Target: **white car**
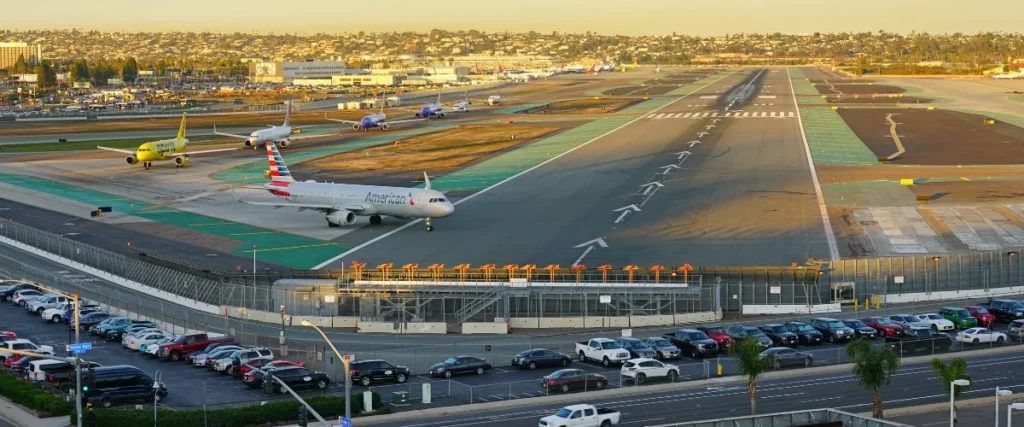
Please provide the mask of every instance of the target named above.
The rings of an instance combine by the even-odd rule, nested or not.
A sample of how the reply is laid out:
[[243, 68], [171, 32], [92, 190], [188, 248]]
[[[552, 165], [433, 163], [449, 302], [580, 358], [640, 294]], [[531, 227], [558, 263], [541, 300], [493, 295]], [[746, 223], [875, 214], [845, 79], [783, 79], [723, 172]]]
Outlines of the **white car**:
[[956, 340], [962, 343], [969, 344], [993, 343], [1002, 344], [1007, 340], [1007, 335], [1003, 333], [993, 331], [989, 329], [980, 327], [976, 327], [974, 328], [970, 328], [960, 332], [956, 336]]
[[[148, 334], [154, 333], [158, 333], [165, 337], [171, 334], [170, 333], [159, 328], [146, 328], [131, 333], [129, 334], [127, 333], [122, 336], [121, 343], [122, 347], [131, 348], [129, 344], [132, 338], [140, 338]], [[138, 349], [138, 346], [137, 346], [131, 349]]]
[[[157, 356], [159, 350], [162, 344], [165, 344], [173, 341], [176, 336], [169, 336], [151, 344], [145, 345], [144, 355], [153, 356]], [[144, 346], [140, 345], [140, 349]]]
[[18, 350], [50, 355], [54, 354], [52, 346], [39, 346], [26, 339], [15, 339], [0, 343], [0, 361], [4, 361], [15, 353], [13, 353], [6, 350]]
[[43, 295], [40, 291], [32, 289], [24, 289], [26, 290], [16, 291], [11, 301], [23, 307], [28, 303], [33, 300]]
[[922, 321], [920, 322], [926, 324], [934, 330], [939, 331], [946, 331], [955, 329], [955, 324], [936, 313], [927, 313], [918, 315], [916, 316]]
[[638, 358], [626, 361], [623, 365], [620, 372], [621, 376], [632, 379], [637, 384], [642, 384], [649, 378], [666, 378], [673, 383], [679, 374], [679, 368], [675, 365], [664, 363], [655, 359], [647, 358]]
[[141, 345], [146, 344], [153, 344], [167, 337], [167, 333], [162, 332], [148, 332], [134, 335], [128, 338], [126, 345], [127, 348], [134, 350], [138, 350]]
[[27, 371], [27, 376], [30, 381], [39, 382], [45, 382], [48, 374], [44, 369], [49, 369], [47, 368], [63, 365], [69, 365], [69, 363], [65, 361], [46, 359], [34, 360], [30, 362]]

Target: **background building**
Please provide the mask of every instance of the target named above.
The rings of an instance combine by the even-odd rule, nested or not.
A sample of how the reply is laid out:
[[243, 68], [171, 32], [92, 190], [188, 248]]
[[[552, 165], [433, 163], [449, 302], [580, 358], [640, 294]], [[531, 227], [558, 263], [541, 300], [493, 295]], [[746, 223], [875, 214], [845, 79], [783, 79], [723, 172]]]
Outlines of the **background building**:
[[22, 42], [0, 42], [0, 69], [12, 67], [16, 62], [19, 56], [24, 56], [25, 60], [30, 64], [36, 63], [42, 59], [41, 49], [41, 45], [32, 45]]
[[302, 62], [249, 62], [250, 78], [255, 82], [290, 83], [297, 79], [301, 80], [330, 78], [334, 76], [347, 74], [344, 61], [304, 61]]

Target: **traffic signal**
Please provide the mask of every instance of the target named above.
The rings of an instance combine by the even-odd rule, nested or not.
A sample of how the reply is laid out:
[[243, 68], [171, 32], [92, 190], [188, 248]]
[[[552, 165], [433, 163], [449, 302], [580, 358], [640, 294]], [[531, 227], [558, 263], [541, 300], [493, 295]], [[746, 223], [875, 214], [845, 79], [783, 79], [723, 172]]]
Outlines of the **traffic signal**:
[[297, 425], [300, 427], [307, 427], [308, 422], [307, 419], [307, 408], [300, 405], [298, 411], [298, 416]]

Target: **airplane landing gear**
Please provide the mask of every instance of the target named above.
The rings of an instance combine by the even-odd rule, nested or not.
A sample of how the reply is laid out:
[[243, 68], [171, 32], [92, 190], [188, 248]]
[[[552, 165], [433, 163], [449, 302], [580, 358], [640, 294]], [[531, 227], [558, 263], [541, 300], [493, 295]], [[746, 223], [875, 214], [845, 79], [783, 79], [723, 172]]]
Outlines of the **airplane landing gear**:
[[425, 221], [426, 226], [426, 230], [427, 232], [431, 232], [433, 231], [432, 220], [431, 218], [426, 218]]
[[382, 220], [381, 216], [379, 215], [371, 215], [369, 219], [370, 223], [370, 224], [375, 225], [381, 224]]
[[151, 162], [143, 162], [144, 170], [148, 170], [150, 169], [152, 165]]

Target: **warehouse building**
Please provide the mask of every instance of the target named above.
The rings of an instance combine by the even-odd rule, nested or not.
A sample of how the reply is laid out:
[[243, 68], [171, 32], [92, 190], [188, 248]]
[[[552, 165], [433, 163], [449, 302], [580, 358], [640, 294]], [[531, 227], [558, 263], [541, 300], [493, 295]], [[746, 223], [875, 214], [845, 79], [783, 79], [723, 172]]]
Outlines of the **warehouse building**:
[[302, 62], [249, 62], [250, 77], [253, 82], [282, 83], [291, 83], [297, 79], [329, 79], [333, 76], [349, 74], [343, 61], [304, 61]]

